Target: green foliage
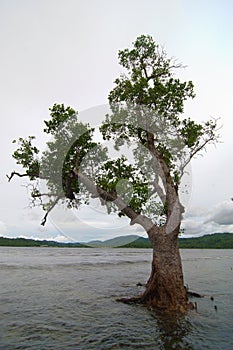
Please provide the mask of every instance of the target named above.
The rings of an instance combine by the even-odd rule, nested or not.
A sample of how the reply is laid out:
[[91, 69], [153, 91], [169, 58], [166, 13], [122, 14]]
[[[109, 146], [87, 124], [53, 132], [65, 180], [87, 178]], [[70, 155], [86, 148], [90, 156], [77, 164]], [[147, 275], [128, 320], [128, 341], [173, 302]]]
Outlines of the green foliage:
[[177, 121], [177, 115], [183, 112], [183, 105], [185, 100], [189, 97], [193, 98], [195, 96], [193, 90], [193, 84], [191, 81], [187, 82], [182, 82], [177, 78], [173, 78], [173, 69], [181, 67], [167, 57], [165, 52], [156, 44], [151, 36], [142, 35], [136, 39], [131, 50], [127, 49], [119, 51], [119, 62], [128, 72], [115, 80], [115, 88], [110, 92], [109, 97], [110, 103], [118, 103], [123, 101], [127, 101], [139, 105], [144, 105], [165, 116], [171, 120], [175, 125]]
[[39, 199], [38, 203], [42, 205], [44, 210], [48, 210], [52, 205], [56, 198], [62, 199], [69, 207], [73, 206], [76, 207], [88, 201], [89, 195], [85, 187], [81, 186], [76, 176], [74, 176], [73, 170], [80, 168], [89, 175], [93, 174], [106, 158], [106, 149], [97, 143], [93, 141], [93, 133], [94, 129], [87, 124], [78, 121], [78, 114], [71, 108], [56, 104], [50, 110], [50, 114], [51, 120], [45, 122], [46, 126], [45, 133], [52, 135], [46, 145], [46, 150], [41, 153], [39, 158], [39, 149], [32, 144], [36, 137], [31, 136], [27, 139], [19, 138], [18, 145], [18, 149], [12, 154], [18, 164], [22, 165], [28, 175], [30, 180], [35, 180], [38, 178], [45, 180], [47, 189], [46, 196], [40, 196], [41, 192], [38, 182], [35, 182], [31, 188], [31, 196], [33, 199], [33, 204], [35, 204], [35, 198]]
[[58, 128], [66, 121], [71, 117], [72, 117], [77, 113], [75, 110], [68, 106], [69, 107], [65, 107], [64, 104], [54, 104], [52, 108], [48, 109], [50, 110], [50, 115], [51, 119], [47, 121], [44, 121], [46, 127], [44, 130], [44, 132], [52, 134], [54, 134], [56, 133]]
[[[97, 170], [106, 158], [106, 149], [99, 144], [93, 141], [93, 135], [94, 129], [87, 124], [78, 121], [78, 115], [72, 111], [69, 107], [64, 110], [68, 113], [64, 113], [67, 118], [62, 117], [63, 121], [57, 128], [53, 135], [53, 139], [47, 143], [47, 150], [43, 153], [41, 162], [43, 175], [47, 180], [47, 185], [51, 194], [62, 197], [69, 207], [76, 207], [83, 203], [88, 203], [89, 198], [89, 194], [85, 187], [80, 184], [79, 179], [74, 174], [73, 170], [76, 169], [76, 171], [80, 170], [94, 179]], [[51, 201], [46, 205], [45, 209], [51, 205]], [[56, 120], [60, 119], [57, 113], [56, 116]], [[59, 109], [56, 104], [56, 113]]]
[[[157, 146], [161, 149], [166, 150], [166, 159], [170, 158], [172, 153], [178, 152], [173, 143], [170, 148], [169, 145], [175, 137], [181, 145], [181, 148], [187, 147], [189, 149], [200, 144], [204, 135], [210, 136], [211, 132], [213, 137], [216, 130], [216, 121], [209, 121], [204, 124], [197, 124], [189, 118], [182, 120], [181, 115], [184, 110], [184, 103], [187, 98], [195, 98], [194, 87], [191, 81], [181, 83], [180, 79], [174, 77], [174, 70], [182, 67], [173, 60], [167, 57], [166, 53], [156, 44], [151, 36], [142, 35], [136, 39], [131, 50], [127, 49], [119, 51], [119, 62], [127, 72], [115, 80], [115, 86], [109, 95], [109, 100], [114, 112], [113, 116], [106, 118], [106, 123], [101, 128], [104, 138], [109, 139], [117, 132], [118, 138], [127, 140], [131, 137], [137, 138], [141, 143], [146, 144], [145, 132], [150, 131], [154, 133]], [[119, 103], [126, 102], [128, 113], [119, 108]], [[164, 133], [169, 136], [164, 138]], [[133, 108], [136, 108], [136, 114]]]
[[[33, 136], [29, 136], [28, 139], [20, 138], [19, 137], [18, 144], [19, 148], [13, 153], [13, 157], [16, 161], [16, 163], [22, 165], [23, 168], [26, 168], [26, 172], [30, 179], [30, 180], [34, 180], [35, 178], [39, 176], [39, 161], [37, 156], [39, 153], [39, 149], [36, 147], [32, 145], [32, 141], [36, 138]], [[16, 140], [14, 140], [13, 143], [16, 143]]]
[[[98, 186], [106, 191], [119, 196], [120, 195], [122, 199], [128, 205], [137, 212], [141, 212], [144, 205], [148, 199], [148, 185], [145, 178], [137, 169], [127, 162], [126, 156], [122, 156], [116, 159], [104, 162], [97, 177], [97, 186]], [[124, 215], [121, 211], [120, 216]], [[112, 204], [110, 207], [113, 208]]]
[[200, 137], [201, 136], [203, 135], [203, 126], [199, 124], [197, 124], [193, 121], [189, 119], [186, 119], [182, 121], [182, 127], [180, 131], [184, 141], [185, 145], [186, 145], [190, 148], [195, 145], [195, 144]]

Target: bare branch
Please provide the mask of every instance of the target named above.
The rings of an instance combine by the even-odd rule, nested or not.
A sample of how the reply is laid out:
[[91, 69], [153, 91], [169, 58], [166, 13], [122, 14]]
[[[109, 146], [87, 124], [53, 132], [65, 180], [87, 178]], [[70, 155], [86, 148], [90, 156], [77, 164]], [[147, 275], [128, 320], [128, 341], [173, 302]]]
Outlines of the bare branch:
[[48, 193], [41, 193], [37, 194], [32, 194], [30, 195], [34, 198], [40, 198], [44, 196], [50, 197], [49, 196], [51, 195]]
[[43, 219], [42, 220], [41, 225], [44, 226], [47, 220], [47, 217], [48, 215], [56, 205], [58, 202], [62, 197], [60, 196], [58, 196], [51, 206], [47, 211]]
[[191, 152], [188, 158], [184, 164], [181, 168], [181, 177], [183, 176], [185, 167], [187, 166], [195, 155], [203, 149], [204, 149], [207, 144], [208, 143], [212, 141], [214, 139], [207, 139], [209, 140], [204, 140], [206, 141], [197, 148]]
[[26, 174], [21, 174], [17, 172], [14, 171], [10, 174], [12, 175], [6, 175], [7, 179], [8, 177], [8, 182], [10, 182], [14, 176], [23, 177], [25, 177], [29, 175], [25, 173]]
[[198, 147], [191, 152], [188, 158], [184, 164], [181, 168], [181, 177], [183, 176], [185, 167], [186, 167], [195, 156], [198, 153], [202, 150], [205, 149], [206, 145], [209, 143], [216, 141], [216, 137], [212, 136], [214, 137], [211, 137], [207, 139]]

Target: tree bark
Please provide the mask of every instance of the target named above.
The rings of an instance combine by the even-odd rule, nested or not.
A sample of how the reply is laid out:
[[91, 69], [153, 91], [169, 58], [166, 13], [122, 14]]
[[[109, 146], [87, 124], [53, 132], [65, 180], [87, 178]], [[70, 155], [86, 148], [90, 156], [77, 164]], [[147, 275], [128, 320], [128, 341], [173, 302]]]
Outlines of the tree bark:
[[149, 236], [152, 244], [153, 250], [152, 271], [144, 292], [141, 297], [141, 301], [146, 305], [150, 307], [171, 311], [174, 310], [183, 312], [189, 307], [186, 288], [184, 286], [182, 266], [179, 250], [178, 243], [179, 226], [171, 233], [166, 235], [165, 227], [162, 227], [154, 233], [150, 232]]

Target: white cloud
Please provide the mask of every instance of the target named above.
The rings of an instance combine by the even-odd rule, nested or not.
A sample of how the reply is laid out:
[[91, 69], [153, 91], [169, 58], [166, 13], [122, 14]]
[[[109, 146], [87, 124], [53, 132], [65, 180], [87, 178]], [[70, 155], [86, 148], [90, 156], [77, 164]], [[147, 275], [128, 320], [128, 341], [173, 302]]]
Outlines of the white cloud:
[[184, 219], [182, 223], [182, 227], [184, 230], [184, 235], [187, 236], [199, 236], [203, 234], [203, 226], [202, 222], [200, 222], [195, 218], [191, 218], [189, 219]]
[[206, 223], [213, 222], [220, 225], [233, 225], [233, 202], [232, 200], [230, 201], [225, 201], [221, 203], [214, 207], [213, 211], [210, 213], [205, 222]]
[[7, 232], [6, 228], [6, 224], [5, 226], [4, 222], [0, 221], [0, 236], [5, 236], [3, 235]]
[[[41, 236], [39, 235], [21, 235], [17, 237], [22, 238], [29, 239], [38, 240], [42, 241], [40, 240], [54, 241], [58, 242], [63, 243], [71, 242], [72, 240], [68, 237], [64, 236], [60, 234], [52, 236], [53, 235], [47, 235], [45, 234]], [[15, 237], [11, 237], [9, 238], [13, 238]]]
[[54, 237], [50, 237], [46, 238], [46, 240], [50, 240], [62, 243], [66, 243], [71, 241], [69, 237], [61, 235], [61, 234], [59, 235], [58, 233], [58, 235]]
[[206, 210], [204, 208], [200, 207], [192, 207], [186, 210], [188, 211], [185, 211], [185, 216], [186, 220], [188, 218], [197, 217], [201, 217], [206, 215]]
[[229, 232], [233, 232], [233, 201], [224, 201], [213, 207], [210, 211], [206, 211], [203, 209], [194, 208], [189, 210], [186, 215], [182, 223], [182, 227], [185, 231], [183, 236], [200, 236], [206, 234]]

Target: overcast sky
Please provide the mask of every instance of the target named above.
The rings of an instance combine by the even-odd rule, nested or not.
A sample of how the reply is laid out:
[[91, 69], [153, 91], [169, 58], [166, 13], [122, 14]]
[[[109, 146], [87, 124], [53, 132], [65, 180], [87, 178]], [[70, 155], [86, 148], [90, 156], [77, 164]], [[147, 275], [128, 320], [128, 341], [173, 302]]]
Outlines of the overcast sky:
[[11, 156], [15, 146], [12, 141], [20, 136], [37, 135], [39, 146], [43, 144], [43, 120], [48, 119], [48, 108], [55, 103], [63, 103], [80, 111], [106, 104], [108, 93], [113, 86], [113, 81], [121, 72], [117, 57], [118, 50], [129, 47], [139, 34], [151, 34], [156, 42], [164, 46], [169, 56], [173, 56], [188, 67], [179, 74], [184, 80], [193, 80], [197, 97], [187, 104], [185, 113], [197, 121], [204, 121], [212, 117], [221, 118], [221, 143], [215, 147], [210, 146], [202, 158], [195, 159], [192, 164], [191, 192], [183, 225], [187, 236], [218, 232], [233, 232], [233, 190], [232, 186], [233, 160], [232, 154], [233, 146], [233, 114], [232, 110], [233, 90], [232, 84], [233, 78], [233, 2], [229, 0], [216, 1], [198, 0], [143, 0], [16, 0], [0, 0], [0, 45], [1, 50], [0, 79], [1, 118], [0, 219], [0, 235], [10, 237], [22, 236], [43, 239], [86, 241], [93, 239], [107, 239], [121, 234], [144, 233], [136, 227], [129, 228], [128, 221], [113, 217], [107, 217], [96, 204], [92, 206], [91, 211], [84, 208], [77, 213], [56, 211], [52, 213], [46, 227], [42, 228], [40, 222], [43, 215], [42, 211], [28, 208], [28, 197], [25, 179], [16, 179], [9, 184], [5, 175], [16, 168]]

